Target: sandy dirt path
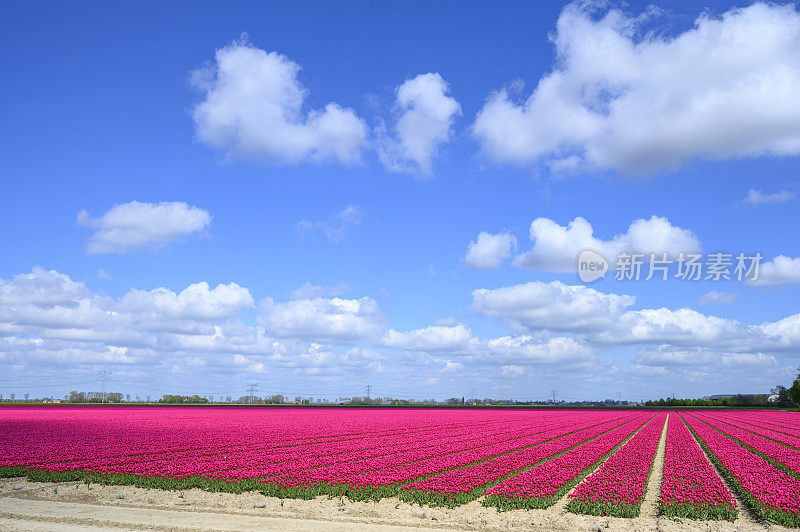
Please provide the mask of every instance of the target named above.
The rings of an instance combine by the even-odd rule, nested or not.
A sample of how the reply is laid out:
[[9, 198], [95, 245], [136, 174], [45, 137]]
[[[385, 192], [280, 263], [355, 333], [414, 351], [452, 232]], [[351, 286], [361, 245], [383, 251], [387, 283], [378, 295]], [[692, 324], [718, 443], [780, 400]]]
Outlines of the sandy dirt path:
[[[309, 532], [316, 531], [372, 531], [385, 532], [451, 530], [474, 530], [587, 531], [592, 524], [599, 523], [606, 530], [632, 532], [655, 530], [668, 532], [691, 531], [735, 531], [750, 532], [768, 530], [775, 532], [792, 530], [777, 526], [738, 521], [734, 523], [702, 522], [643, 516], [635, 519], [603, 518], [571, 514], [564, 509], [565, 502], [546, 510], [498, 512], [495, 508], [485, 508], [477, 501], [452, 509], [413, 506], [392, 498], [374, 502], [353, 502], [322, 497], [309, 501], [271, 498], [256, 494], [223, 494], [191, 490], [179, 492], [70, 483], [58, 484], [29, 482], [23, 479], [1, 479], [0, 484], [0, 531], [134, 531], [207, 532], [256, 530]], [[121, 493], [126, 494], [124, 499], [116, 498]], [[255, 502], [264, 507], [253, 507]]]

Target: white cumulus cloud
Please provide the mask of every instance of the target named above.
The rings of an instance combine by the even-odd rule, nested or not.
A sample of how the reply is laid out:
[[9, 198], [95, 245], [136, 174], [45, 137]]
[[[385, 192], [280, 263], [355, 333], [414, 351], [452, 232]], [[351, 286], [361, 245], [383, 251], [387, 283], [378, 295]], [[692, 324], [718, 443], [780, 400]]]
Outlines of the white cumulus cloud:
[[462, 112], [459, 103], [448, 95], [449, 87], [446, 81], [437, 73], [428, 73], [419, 75], [406, 81], [398, 87], [395, 106], [399, 114], [394, 130], [394, 137], [390, 136], [383, 125], [377, 129], [378, 141], [377, 145], [379, 157], [389, 171], [430, 175], [432, 170], [432, 162], [441, 145], [449, 141], [452, 135], [452, 126], [454, 119]]
[[464, 261], [466, 267], [473, 269], [491, 269], [499, 267], [503, 260], [511, 256], [512, 252], [516, 247], [517, 241], [516, 237], [507, 232], [498, 234], [493, 234], [486, 232], [481, 232], [478, 236], [477, 240], [469, 243], [468, 249]]
[[758, 279], [749, 281], [749, 283], [759, 286], [771, 286], [800, 283], [800, 258], [791, 258], [780, 254], [771, 261], [760, 263], [758, 271]]
[[90, 237], [86, 250], [91, 254], [122, 253], [151, 248], [157, 248], [169, 243], [207, 230], [211, 221], [211, 215], [205, 210], [180, 202], [146, 203], [134, 201], [114, 206], [99, 218], [92, 218], [86, 210], [79, 211], [77, 222], [81, 225], [94, 228], [98, 230]]
[[523, 284], [494, 289], [478, 289], [472, 292], [473, 300], [472, 310], [481, 315], [492, 316], [509, 321], [516, 327], [521, 329], [581, 332], [585, 331], [600, 330], [613, 324], [627, 308], [635, 303], [635, 297], [627, 295], [606, 294], [581, 285], [567, 285], [557, 281], [547, 283], [536, 281]]
[[307, 90], [298, 79], [300, 66], [277, 52], [268, 52], [243, 42], [235, 42], [216, 51], [214, 63], [193, 72], [192, 84], [204, 94], [204, 100], [194, 107], [193, 114], [197, 135], [200, 141], [229, 155], [270, 162], [297, 163], [304, 160], [318, 161], [332, 159], [347, 164], [359, 162], [361, 151], [366, 142], [367, 127], [353, 110], [329, 102], [323, 109], [305, 109]]
[[762, 329], [758, 326], [744, 324], [735, 320], [706, 315], [687, 308], [674, 309], [659, 308], [630, 311], [623, 314], [607, 329], [596, 333], [593, 338], [596, 342], [611, 344], [665, 344], [683, 346], [712, 346], [717, 348], [744, 349], [752, 350], [762, 348], [769, 341]]
[[710, 379], [718, 386], [731, 387], [744, 372], [750, 375], [755, 384], [768, 389], [773, 386], [774, 382], [790, 378], [793, 373], [793, 367], [782, 363], [772, 355], [764, 353], [737, 353], [705, 348], [678, 349], [666, 345], [657, 348], [642, 350], [631, 358], [631, 373], [636, 377], [646, 378], [649, 382], [653, 379], [686, 380], [707, 383]]
[[541, 364], [563, 364], [584, 362], [593, 359], [592, 349], [570, 337], [554, 337], [545, 341], [529, 336], [521, 336], [508, 336], [489, 340], [486, 344], [491, 357], [497, 360], [514, 362], [518, 364], [534, 365]]
[[472, 129], [486, 156], [495, 161], [528, 164], [542, 160], [556, 166], [612, 169], [623, 173], [644, 174], [674, 167], [691, 158], [721, 159], [731, 157], [763, 155], [794, 155], [800, 153], [800, 110], [795, 97], [800, 91], [800, 15], [793, 6], [758, 2], [746, 8], [734, 8], [717, 17], [704, 12], [688, 30], [673, 36], [652, 25], [657, 9], [633, 18], [616, 9], [601, 11], [602, 2], [575, 2], [563, 8], [554, 34], [555, 68], [539, 80], [532, 94], [523, 102], [515, 102], [508, 90], [501, 90], [491, 95], [477, 116]]
[[218, 320], [234, 316], [241, 310], [255, 305], [249, 290], [234, 283], [220, 284], [211, 290], [207, 282], [200, 282], [189, 286], [180, 292], [176, 293], [166, 288], [159, 288], [149, 291], [131, 289], [121, 300], [119, 305], [122, 310], [143, 313], [151, 313], [168, 318], [175, 318], [205, 320]]
[[45, 307], [57, 305], [64, 306], [77, 306], [80, 300], [88, 296], [90, 292], [84, 283], [73, 281], [70, 277], [55, 270], [47, 270], [37, 266], [29, 273], [16, 275], [10, 280], [0, 279], [0, 305], [8, 306], [29, 305], [40, 307]]
[[358, 341], [381, 338], [385, 329], [385, 319], [376, 302], [367, 296], [358, 299], [322, 298], [295, 300], [280, 303], [268, 298], [263, 301], [259, 322], [268, 334], [276, 337], [339, 343], [352, 343]]
[[472, 337], [471, 330], [463, 324], [453, 324], [451, 325], [434, 325], [421, 329], [404, 332], [389, 330], [382, 342], [385, 346], [398, 348], [406, 350], [427, 351], [431, 352], [440, 351], [456, 352], [468, 350], [476, 344], [477, 340]]
[[592, 250], [601, 254], [613, 269], [618, 253], [645, 254], [644, 260], [649, 260], [649, 253], [655, 253], [658, 259], [665, 253], [673, 259], [681, 253], [698, 253], [702, 246], [697, 238], [691, 231], [672, 225], [665, 217], [653, 216], [648, 219], [638, 219], [631, 223], [625, 233], [617, 234], [610, 240], [603, 240], [595, 237], [592, 225], [583, 217], [576, 217], [565, 227], [548, 218], [537, 218], [530, 225], [530, 238], [533, 244], [530, 250], [515, 257], [514, 264], [524, 268], [556, 272], [576, 272], [578, 257], [583, 250]]

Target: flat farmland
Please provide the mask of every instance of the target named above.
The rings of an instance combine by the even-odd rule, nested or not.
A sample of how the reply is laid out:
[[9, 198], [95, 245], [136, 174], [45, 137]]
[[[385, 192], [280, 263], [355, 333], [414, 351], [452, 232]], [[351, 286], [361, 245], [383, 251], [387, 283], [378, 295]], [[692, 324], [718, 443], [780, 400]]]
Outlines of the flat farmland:
[[171, 493], [245, 494], [296, 505], [313, 499], [333, 501], [340, 507], [355, 503], [416, 508], [418, 513], [475, 508], [500, 515], [532, 515], [557, 507], [572, 515], [625, 520], [661, 517], [699, 525], [757, 523], [800, 528], [800, 415], [788, 412], [715, 410], [466, 410], [205, 407], [39, 407], [0, 407], [0, 476], [25, 481], [25, 485], [56, 485], [104, 489], [158, 490]]

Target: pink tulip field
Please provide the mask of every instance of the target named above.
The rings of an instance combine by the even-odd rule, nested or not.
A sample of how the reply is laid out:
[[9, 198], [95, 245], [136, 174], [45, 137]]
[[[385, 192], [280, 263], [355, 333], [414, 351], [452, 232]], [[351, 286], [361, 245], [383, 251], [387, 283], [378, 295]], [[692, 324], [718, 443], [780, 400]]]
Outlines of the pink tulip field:
[[581, 513], [600, 515], [614, 515], [624, 517], [632, 517], [638, 515], [640, 506], [643, 500], [650, 472], [667, 418], [666, 413], [662, 413], [650, 422], [626, 442], [622, 448], [602, 464], [599, 469], [578, 486], [570, 496], [569, 509]]
[[736, 502], [730, 492], [705, 456], [702, 450], [681, 418], [677, 415], [671, 415], [668, 424], [668, 437], [666, 441], [664, 470], [660, 496], [660, 511], [663, 515], [701, 519], [717, 519], [734, 520], [738, 513]]
[[790, 527], [800, 527], [800, 415], [791, 412], [729, 410], [405, 409], [85, 406], [10, 406], [0, 408], [0, 477], [24, 476], [33, 481], [104, 483], [179, 490], [191, 488], [238, 493], [250, 490], [282, 498], [347, 497], [356, 501], [395, 497], [411, 503], [452, 507], [473, 501], [502, 510], [546, 508], [558, 503], [575, 513], [635, 518], [646, 499], [664, 516], [735, 521], [740, 511], [737, 500], [761, 518]]

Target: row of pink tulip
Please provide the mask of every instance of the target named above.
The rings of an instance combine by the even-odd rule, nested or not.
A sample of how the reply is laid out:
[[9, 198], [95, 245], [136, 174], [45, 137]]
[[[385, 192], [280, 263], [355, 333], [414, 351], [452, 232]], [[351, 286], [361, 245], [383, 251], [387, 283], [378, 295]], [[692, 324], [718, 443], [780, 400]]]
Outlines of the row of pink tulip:
[[797, 416], [790, 413], [779, 411], [755, 410], [757, 411], [704, 411], [705, 414], [712, 415], [716, 418], [721, 419], [738, 424], [749, 425], [772, 430], [796, 437], [800, 437], [800, 420]]
[[[365, 483], [365, 477], [372, 477], [377, 470], [385, 482], [392, 483], [460, 466], [501, 454], [513, 453], [530, 446], [600, 422], [604, 416], [590, 415], [576, 415], [567, 422], [543, 424], [535, 429], [528, 429], [524, 436], [511, 438], [496, 435], [481, 441], [475, 441], [469, 447], [462, 450], [455, 446], [447, 446], [447, 452], [443, 453], [441, 445], [429, 446], [423, 449], [407, 449], [387, 450], [379, 456], [370, 459], [349, 461], [328, 467], [295, 470], [293, 475], [285, 476], [300, 482], [335, 482], [355, 486], [376, 485]], [[402, 478], [387, 478], [386, 469], [403, 468]]]
[[[12, 452], [3, 455], [4, 465], [23, 465], [58, 471], [81, 469], [105, 473], [176, 477], [203, 476], [233, 480], [268, 477], [278, 482], [338, 481], [349, 476], [355, 479], [371, 476], [386, 480], [385, 473], [399, 467], [411, 473], [429, 474], [476, 460], [469, 452], [478, 450], [480, 458], [513, 451], [540, 441], [537, 434], [553, 426], [601, 422], [608, 414], [564, 412], [521, 412], [387, 411], [378, 417], [362, 411], [298, 410], [292, 412], [254, 409], [213, 409], [171, 408], [155, 409], [121, 408], [85, 408], [0, 410], [0, 424], [15, 427], [15, 437], [8, 439]], [[326, 469], [327, 476], [321, 478], [313, 472]], [[0, 441], [13, 432], [0, 431]]]
[[611, 430], [621, 425], [621, 421], [613, 421], [565, 435], [561, 435], [556, 431], [552, 431], [548, 434], [550, 441], [524, 449], [520, 451], [500, 456], [469, 467], [456, 469], [411, 483], [402, 488], [406, 490], [416, 490], [426, 492], [432, 491], [449, 495], [469, 492], [486, 484], [505, 477], [523, 468], [531, 466], [545, 459], [568, 450]]
[[[424, 446], [438, 448], [454, 446], [477, 439], [512, 437], [527, 433], [528, 429], [516, 429], [510, 432], [497, 431], [499, 427], [491, 426], [481, 428], [466, 434], [462, 428], [440, 429], [441, 434], [436, 437], [420, 441], [415, 434], [370, 435], [350, 441], [306, 445], [276, 449], [261, 449], [256, 445], [251, 448], [233, 449], [223, 448], [216, 454], [186, 454], [179, 456], [169, 455], [116, 462], [112, 465], [89, 464], [86, 469], [107, 473], [135, 474], [149, 476], [157, 475], [178, 477], [189, 476], [204, 476], [234, 480], [279, 475], [295, 470], [303, 470], [357, 459], [365, 455], [385, 453], [394, 449], [403, 449], [415, 446]], [[252, 473], [246, 476], [234, 472], [245, 467]]]
[[800, 435], [795, 435], [793, 430], [783, 427], [768, 426], [768, 425], [759, 421], [753, 415], [746, 417], [738, 416], [722, 415], [716, 412], [699, 412], [707, 417], [724, 422], [743, 430], [759, 435], [800, 450]]
[[785, 466], [790, 470], [800, 474], [800, 451], [774, 441], [765, 437], [747, 431], [725, 422], [716, 420], [708, 416], [697, 414], [696, 417], [739, 442], [776, 462]]
[[651, 414], [636, 419], [596, 438], [591, 441], [540, 465], [523, 472], [504, 481], [487, 491], [483, 505], [505, 507], [547, 507], [551, 505], [576, 482], [580, 479], [581, 475], [610, 453], [655, 416]]
[[[346, 449], [376, 432], [380, 435], [407, 434], [411, 438], [437, 434], [449, 428], [457, 429], [504, 426], [502, 420], [479, 420], [469, 423], [464, 420], [452, 425], [433, 424], [416, 426], [383, 424], [375, 431], [365, 429], [350, 431], [340, 425], [335, 429], [300, 423], [301, 432], [287, 422], [285, 415], [257, 416], [258, 412], [250, 409], [235, 409], [235, 415], [223, 410], [199, 413], [196, 409], [160, 409], [158, 419], [152, 419], [152, 409], [135, 409], [115, 410], [113, 419], [108, 417], [109, 411], [86, 408], [59, 410], [60, 417], [54, 423], [34, 410], [25, 411], [24, 419], [11, 419], [6, 422], [14, 427], [6, 434], [15, 436], [3, 447], [12, 451], [0, 457], [0, 466], [16, 465], [49, 466], [60, 464], [66, 469], [82, 466], [86, 460], [99, 461], [104, 464], [124, 463], [137, 457], [146, 460], [160, 460], [158, 455], [189, 456], [218, 455], [220, 448], [229, 449], [232, 455], [239, 449], [273, 449], [277, 451], [289, 451], [297, 447], [342, 444]], [[258, 436], [266, 429], [271, 437], [266, 440]], [[58, 452], [54, 445], [63, 445], [65, 452]], [[10, 408], [0, 414], [15, 414]], [[103, 448], [102, 457], [98, 457], [97, 448]], [[185, 414], [179, 419], [173, 418], [178, 412]], [[53, 434], [53, 427], [60, 429]]]
[[702, 450], [677, 412], [672, 412], [669, 417], [663, 476], [660, 497], [660, 512], [668, 516], [687, 517], [698, 519], [713, 519], [734, 520], [738, 512], [736, 502], [732, 494], [709, 462]]
[[638, 516], [640, 506], [643, 500], [649, 475], [662, 434], [667, 417], [667, 413], [662, 413], [650, 422], [629, 440], [594, 472], [582, 482], [570, 496], [569, 510], [594, 515], [613, 515], [627, 517]]
[[690, 427], [707, 447], [713, 459], [722, 469], [727, 479], [739, 488], [739, 493], [761, 517], [788, 526], [800, 526], [800, 481], [775, 467], [763, 458], [751, 452], [718, 431], [692, 416], [684, 415], [684, 419]]
[[[370, 470], [366, 470], [347, 476], [342, 476], [341, 482], [354, 487], [383, 486], [395, 483], [407, 482], [421, 477], [433, 475], [489, 458], [508, 453], [520, 452], [525, 449], [511, 440], [491, 447], [477, 447], [471, 450], [451, 453], [439, 452], [437, 456], [425, 459], [406, 461], [400, 459], [388, 461], [382, 465], [374, 464]], [[556, 426], [550, 425], [546, 430], [536, 433], [525, 439], [526, 447], [564, 436], [569, 433], [602, 424], [612, 423], [619, 417], [593, 416], [575, 416], [582, 421], [577, 423], [564, 420]]]
[[279, 462], [271, 459], [267, 456], [240, 455], [237, 459], [228, 461], [224, 470], [209, 469], [208, 477], [236, 480], [243, 478], [263, 478], [270, 482], [288, 483], [294, 485], [300, 482], [334, 482], [346, 475], [364, 469], [368, 464], [375, 463], [378, 467], [388, 460], [396, 460], [410, 456], [419, 459], [432, 456], [440, 456], [443, 448], [455, 453], [468, 451], [477, 448], [492, 448], [498, 445], [525, 445], [525, 440], [534, 428], [486, 429], [480, 431], [466, 432], [462, 430], [446, 439], [441, 438], [415, 439], [402, 438], [376, 442], [369, 438], [363, 443], [369, 446], [368, 450], [358, 446], [333, 454], [326, 453], [322, 450]]

